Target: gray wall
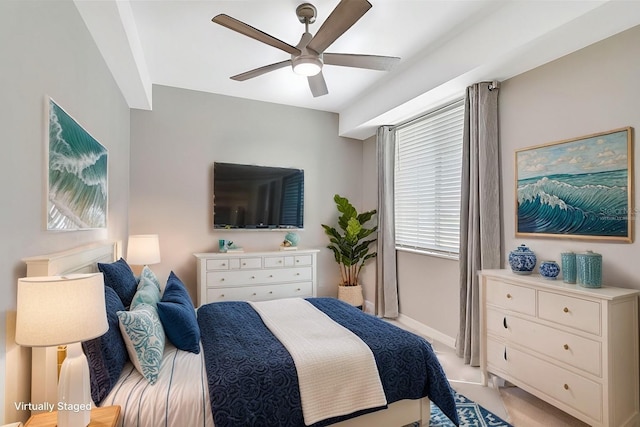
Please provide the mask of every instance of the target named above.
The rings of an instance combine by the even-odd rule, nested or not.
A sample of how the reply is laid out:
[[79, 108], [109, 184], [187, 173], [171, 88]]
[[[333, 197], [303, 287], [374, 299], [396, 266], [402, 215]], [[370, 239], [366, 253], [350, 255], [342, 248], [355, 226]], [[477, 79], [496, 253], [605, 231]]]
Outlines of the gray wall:
[[[503, 237], [505, 244], [503, 255], [505, 261], [510, 250], [522, 243], [527, 244], [536, 254], [539, 260], [548, 259], [560, 261], [560, 253], [569, 250], [580, 252], [590, 249], [603, 255], [603, 284], [640, 289], [640, 264], [638, 258], [640, 243], [601, 243], [562, 239], [515, 239], [514, 151], [520, 148], [578, 137], [628, 126], [634, 127], [636, 134], [640, 127], [640, 117], [638, 110], [640, 91], [640, 27], [636, 27], [546, 65], [506, 81], [500, 89], [500, 118], [504, 228]], [[639, 187], [638, 174], [635, 173], [634, 192], [636, 202]], [[633, 164], [640, 165], [638, 152], [636, 148]]]
[[[499, 94], [503, 213], [503, 266], [510, 251], [523, 242], [538, 254], [538, 259], [559, 259], [562, 251], [572, 250], [578, 252], [590, 249], [603, 255], [603, 282], [607, 285], [640, 289], [640, 265], [637, 261], [640, 243], [626, 244], [588, 242], [563, 239], [515, 239], [514, 153], [517, 149], [629, 126], [639, 129], [638, 100], [640, 96], [640, 26], [627, 31], [502, 83]], [[458, 262], [402, 252], [398, 252], [400, 309], [401, 313], [455, 340], [458, 329], [459, 288], [458, 283]], [[638, 199], [638, 176], [636, 172], [634, 198]], [[634, 163], [640, 165], [637, 148]]]
[[[12, 324], [15, 317], [17, 279], [26, 275], [26, 267], [21, 259], [28, 256], [58, 251], [103, 239], [124, 240], [127, 234], [129, 182], [129, 110], [113, 79], [77, 11], [71, 1], [4, 1], [0, 1], [0, 56], [2, 63], [0, 70], [0, 127], [2, 131], [3, 163], [0, 169], [2, 205], [0, 227], [2, 239], [0, 258], [0, 362], [0, 399], [3, 403], [0, 412], [0, 423], [25, 419], [29, 414], [15, 412], [14, 400], [29, 402], [28, 381], [20, 377], [21, 368], [15, 358], [26, 351], [14, 345]], [[75, 232], [46, 232], [44, 224], [45, 196], [45, 98], [51, 97], [109, 150], [109, 205], [107, 230]]]
[[333, 256], [325, 247], [328, 242], [320, 223], [336, 224], [337, 212], [333, 199], [335, 192], [348, 197], [356, 207], [361, 207], [363, 197], [361, 192], [363, 155], [363, 142], [338, 136], [338, 118], [336, 114], [155, 85], [153, 91], [154, 111], [132, 110], [132, 120], [130, 230], [132, 234], [158, 233], [160, 240], [162, 263], [151, 267], [163, 282], [172, 269], [190, 290], [192, 298], [196, 301], [196, 262], [193, 252], [216, 252], [218, 239], [229, 239], [247, 250], [278, 250], [286, 231], [214, 231], [212, 224], [212, 168], [214, 161], [300, 168], [305, 171], [305, 229], [299, 232], [301, 248], [320, 248], [318, 275], [320, 295], [335, 295], [339, 274]]

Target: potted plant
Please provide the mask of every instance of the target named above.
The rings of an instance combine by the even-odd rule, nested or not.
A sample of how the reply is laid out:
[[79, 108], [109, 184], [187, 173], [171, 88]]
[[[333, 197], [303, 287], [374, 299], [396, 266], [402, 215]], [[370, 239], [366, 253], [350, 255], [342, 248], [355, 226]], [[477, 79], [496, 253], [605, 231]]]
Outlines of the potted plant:
[[338, 219], [339, 229], [323, 224], [322, 226], [329, 237], [330, 243], [327, 247], [333, 252], [341, 274], [341, 282], [338, 288], [338, 298], [355, 306], [363, 306], [363, 295], [362, 288], [358, 280], [362, 268], [367, 261], [375, 257], [377, 253], [372, 251], [371, 244], [375, 242], [376, 238], [370, 236], [377, 231], [377, 225], [370, 228], [365, 227], [366, 223], [376, 214], [376, 210], [359, 213], [347, 199], [336, 194], [334, 200], [340, 215]]

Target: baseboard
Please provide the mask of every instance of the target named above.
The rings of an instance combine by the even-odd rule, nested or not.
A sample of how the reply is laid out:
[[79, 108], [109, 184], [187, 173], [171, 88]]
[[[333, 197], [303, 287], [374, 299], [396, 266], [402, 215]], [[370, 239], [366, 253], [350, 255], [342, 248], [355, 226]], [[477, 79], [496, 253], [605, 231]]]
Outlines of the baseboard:
[[375, 314], [375, 307], [373, 303], [369, 301], [365, 300], [364, 302], [364, 306], [363, 308], [365, 313], [371, 314]]
[[397, 320], [412, 329], [413, 329], [421, 334], [431, 338], [439, 342], [452, 348], [455, 348], [456, 340], [455, 338], [451, 337], [424, 324], [401, 313]]

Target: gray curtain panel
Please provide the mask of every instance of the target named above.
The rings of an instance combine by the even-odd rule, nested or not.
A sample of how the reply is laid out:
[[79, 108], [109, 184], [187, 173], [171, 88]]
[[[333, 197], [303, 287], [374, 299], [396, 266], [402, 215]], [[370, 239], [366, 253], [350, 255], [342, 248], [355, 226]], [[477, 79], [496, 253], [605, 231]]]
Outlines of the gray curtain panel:
[[399, 314], [397, 283], [394, 214], [394, 166], [395, 144], [395, 133], [390, 126], [381, 126], [377, 132], [378, 192], [378, 215], [377, 257], [376, 314], [381, 317], [390, 318], [397, 318]]
[[460, 277], [460, 326], [456, 344], [456, 353], [467, 364], [479, 367], [479, 281], [477, 272], [482, 269], [499, 268], [501, 255], [501, 222], [499, 176], [498, 95], [498, 85], [494, 82], [481, 82], [468, 87], [466, 92], [462, 166], [460, 228], [460, 250], [459, 255]]

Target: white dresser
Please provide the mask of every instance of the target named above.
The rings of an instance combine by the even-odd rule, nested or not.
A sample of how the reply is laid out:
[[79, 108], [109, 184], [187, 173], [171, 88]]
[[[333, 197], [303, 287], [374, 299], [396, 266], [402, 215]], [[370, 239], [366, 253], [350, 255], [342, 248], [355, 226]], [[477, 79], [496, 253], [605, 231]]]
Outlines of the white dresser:
[[223, 301], [254, 301], [293, 297], [311, 297], [317, 295], [317, 254], [320, 250], [296, 250], [288, 251], [233, 253], [198, 253], [194, 254], [197, 259], [197, 306], [212, 302]]
[[640, 426], [638, 298], [640, 291], [610, 287], [590, 289], [564, 283], [560, 280], [547, 280], [538, 275], [517, 275], [508, 270], [485, 270], [480, 272], [481, 368], [485, 384], [490, 373], [502, 378], [557, 407], [592, 426]]

